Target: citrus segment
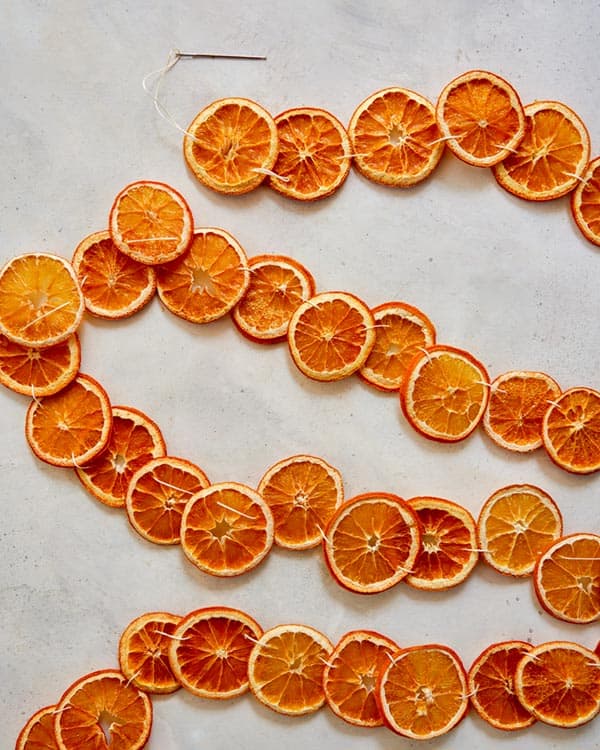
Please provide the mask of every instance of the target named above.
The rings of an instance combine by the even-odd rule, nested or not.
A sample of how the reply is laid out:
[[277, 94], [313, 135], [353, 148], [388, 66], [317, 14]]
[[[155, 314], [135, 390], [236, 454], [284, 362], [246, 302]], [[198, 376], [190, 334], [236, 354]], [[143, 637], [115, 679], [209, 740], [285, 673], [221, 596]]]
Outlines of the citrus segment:
[[58, 750], [54, 730], [55, 712], [56, 706], [48, 706], [37, 711], [27, 722], [21, 731], [17, 739], [15, 750]]
[[584, 387], [577, 387], [565, 391], [550, 405], [544, 416], [542, 427], [543, 444], [550, 457], [558, 466], [572, 473], [585, 474], [594, 472], [600, 469], [600, 392]]
[[571, 195], [571, 210], [578, 227], [586, 238], [595, 245], [600, 245], [600, 157], [595, 157], [588, 165], [579, 183]]

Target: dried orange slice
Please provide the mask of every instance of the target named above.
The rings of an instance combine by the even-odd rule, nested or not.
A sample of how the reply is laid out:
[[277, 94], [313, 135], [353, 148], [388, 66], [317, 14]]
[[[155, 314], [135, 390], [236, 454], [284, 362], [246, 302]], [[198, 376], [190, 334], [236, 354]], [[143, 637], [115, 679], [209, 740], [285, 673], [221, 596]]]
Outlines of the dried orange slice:
[[189, 560], [206, 573], [217, 576], [236, 576], [256, 567], [265, 557], [272, 547], [274, 530], [273, 516], [267, 504], [255, 490], [233, 481], [211, 485], [190, 498], [182, 516], [181, 529], [181, 542], [183, 550]]
[[185, 689], [199, 697], [217, 699], [229, 699], [248, 691], [248, 660], [254, 642], [261, 637], [263, 631], [257, 622], [242, 611], [225, 607], [210, 607], [191, 612], [181, 621], [173, 634], [169, 655], [171, 667], [176, 677]]
[[130, 258], [143, 264], [154, 265], [168, 262], [182, 255], [191, 244], [193, 228], [193, 217], [187, 202], [174, 188], [161, 182], [139, 181], [126, 186], [116, 197], [110, 212], [109, 221], [110, 236], [119, 250]]
[[387, 493], [366, 493], [355, 497], [342, 505], [330, 521], [323, 544], [326, 562], [332, 574], [341, 586], [355, 592], [365, 594], [377, 593], [390, 588], [408, 575], [413, 569], [421, 543], [420, 527], [415, 511], [398, 496]]
[[550, 614], [564, 621], [581, 624], [590, 623], [600, 620], [600, 536], [589, 533], [577, 533], [559, 539], [542, 554], [535, 567], [533, 580], [537, 596], [544, 609]]
[[84, 297], [86, 310], [91, 313], [102, 318], [117, 319], [129, 317], [145, 306], [154, 296], [156, 285], [154, 270], [149, 266], [132, 259], [120, 251], [112, 240], [109, 231], [102, 231], [91, 234], [82, 241], [75, 250], [72, 261]]
[[150, 734], [152, 722], [152, 705], [148, 696], [130, 683], [122, 673], [114, 670], [101, 670], [82, 677], [69, 687], [58, 704], [55, 725], [57, 744], [60, 750], [106, 750], [119, 748], [137, 750], [144, 747]]
[[590, 141], [589, 134], [584, 124], [574, 111], [562, 103], [553, 101], [536, 101], [524, 107], [526, 118], [525, 136], [514, 152], [494, 167], [494, 175], [500, 186], [520, 198], [537, 201], [551, 200], [565, 195], [576, 187], [588, 163], [590, 155]]
[[267, 471], [260, 481], [257, 490], [271, 509], [274, 520], [274, 542], [280, 546], [290, 549], [305, 549], [317, 546], [321, 542], [323, 530], [336, 510], [343, 501], [343, 489], [342, 478], [339, 471], [320, 458], [307, 455], [296, 455], [278, 462]]
[[128, 486], [125, 506], [129, 521], [135, 530], [148, 541], [159, 544], [178, 544], [180, 540], [181, 519], [186, 505], [192, 496], [209, 486], [209, 480], [201, 469], [186, 460], [169, 456], [163, 456], [148, 461], [132, 476]]
[[320, 632], [306, 625], [280, 625], [265, 632], [254, 646], [250, 654], [248, 665], [248, 676], [251, 691], [260, 702], [278, 713], [294, 716], [299, 716], [317, 711], [325, 703], [325, 695], [322, 682], [325, 663], [333, 650], [333, 644]]
[[241, 194], [253, 190], [264, 180], [266, 172], [272, 169], [277, 157], [278, 147], [277, 128], [273, 119], [267, 111], [251, 100], [240, 98], [226, 98], [214, 102], [200, 112], [188, 127], [183, 146], [185, 160], [198, 180], [215, 191], [228, 194]]
[[483, 427], [490, 438], [500, 447], [519, 452], [526, 452], [542, 447], [542, 424], [544, 415], [548, 408], [548, 402], [557, 398], [561, 391], [560, 386], [549, 376], [542, 372], [520, 371], [511, 371], [498, 376], [491, 384], [488, 405], [483, 417]]
[[81, 358], [81, 349], [78, 334], [73, 334], [63, 342], [43, 349], [27, 347], [17, 344], [0, 334], [0, 383], [12, 390], [20, 394], [38, 397], [53, 395], [69, 384], [78, 374]]
[[529, 576], [533, 571], [536, 563], [542, 553], [551, 544], [561, 536], [563, 527], [561, 513], [550, 495], [538, 487], [528, 484], [509, 485], [496, 491], [486, 501], [481, 509], [477, 524], [478, 543], [485, 561], [501, 573], [514, 576]]
[[164, 612], [152, 612], [141, 615], [129, 624], [121, 636], [118, 649], [120, 669], [132, 684], [147, 693], [160, 694], [171, 693], [177, 690], [180, 686], [170, 667], [168, 655], [172, 640], [171, 638], [182, 618], [179, 616]]
[[360, 299], [346, 292], [325, 292], [317, 295], [298, 307], [291, 319], [288, 330], [288, 343], [293, 361], [302, 373], [313, 379], [321, 381], [334, 381], [348, 376], [360, 369], [365, 362], [375, 342], [374, 319], [369, 309]]
[[48, 347], [64, 341], [72, 335], [80, 325], [84, 309], [84, 301], [75, 273], [67, 260], [58, 256], [39, 253], [32, 253], [18, 256], [8, 261], [0, 271], [0, 333], [21, 346], [36, 348]]
[[31, 716], [21, 731], [16, 742], [15, 750], [58, 750], [54, 731], [55, 713], [56, 706], [52, 705], [41, 709]]
[[525, 132], [525, 117], [523, 107], [516, 91], [510, 84], [498, 75], [482, 70], [471, 70], [452, 80], [442, 91], [438, 100], [436, 110], [439, 129], [447, 140], [448, 146], [457, 157], [471, 165], [481, 167], [489, 167], [505, 159], [522, 140]]
[[563, 728], [580, 726], [594, 718], [600, 711], [600, 658], [590, 650], [578, 644], [564, 641], [555, 641], [542, 644], [534, 648], [523, 656], [517, 667], [515, 678], [516, 694], [521, 704], [540, 721]]
[[571, 208], [574, 219], [584, 236], [592, 243], [600, 246], [600, 156], [589, 163], [579, 183], [571, 195]]
[[279, 141], [279, 151], [272, 171], [278, 176], [269, 178], [269, 186], [281, 194], [298, 200], [309, 201], [325, 197], [331, 194], [341, 186], [348, 176], [351, 163], [351, 150], [348, 136], [342, 124], [330, 113], [321, 109], [304, 107], [285, 111], [275, 118]]
[[488, 401], [489, 378], [485, 367], [468, 352], [448, 346], [437, 345], [428, 349], [413, 359], [400, 391], [401, 407], [410, 424], [425, 437], [442, 442], [456, 442], [464, 439], [474, 431], [482, 417]]
[[399, 648], [391, 639], [372, 631], [359, 630], [350, 632], [343, 635], [326, 663], [323, 678], [323, 683], [327, 704], [335, 714], [350, 724], [366, 727], [382, 726], [383, 722], [376, 700], [377, 677], [389, 663], [389, 657]]
[[27, 440], [34, 454], [42, 460], [55, 466], [74, 467], [90, 462], [103, 451], [108, 443], [112, 426], [112, 415], [110, 401], [102, 386], [90, 376], [81, 373], [69, 385], [56, 394], [32, 401], [27, 412], [25, 431]]
[[161, 301], [170, 312], [193, 323], [208, 323], [224, 315], [232, 309], [244, 295], [250, 280], [246, 254], [235, 238], [225, 231], [217, 228], [203, 228], [195, 233], [189, 250], [181, 259], [157, 269], [157, 289]]
[[474, 661], [468, 673], [468, 685], [471, 703], [481, 718], [496, 728], [509, 731], [525, 728], [535, 723], [535, 717], [522, 706], [515, 693], [514, 681], [517, 666], [524, 654], [532, 650], [534, 646], [522, 641], [508, 641], [494, 644], [485, 649]]
[[232, 319], [242, 334], [259, 343], [267, 343], [285, 340], [288, 326], [293, 313], [301, 303], [305, 302], [315, 294], [315, 283], [312, 276], [303, 265], [288, 257], [277, 255], [260, 255], [249, 259], [250, 282], [245, 294], [232, 311]]
[[552, 461], [562, 468], [572, 473], [583, 474], [591, 473], [600, 469], [600, 392], [586, 387], [576, 387], [563, 392], [549, 407], [544, 416], [542, 427], [543, 444]]
[[404, 88], [391, 87], [373, 93], [360, 104], [353, 114], [348, 129], [355, 166], [367, 178], [377, 183], [397, 187], [409, 187], [427, 178], [438, 164], [444, 151], [444, 142], [440, 137], [433, 104], [422, 95]]
[[417, 589], [432, 590], [448, 589], [461, 583], [470, 575], [478, 560], [475, 520], [467, 509], [451, 501], [433, 497], [415, 497], [408, 501], [411, 508], [415, 511], [421, 527], [421, 546], [411, 572], [406, 578], [406, 583]]
[[424, 740], [443, 735], [457, 725], [466, 714], [469, 703], [467, 695], [467, 676], [460, 659], [456, 653], [446, 646], [432, 644], [403, 649], [394, 654], [393, 660], [381, 675], [378, 688], [378, 701], [386, 725], [395, 732], [407, 738]]

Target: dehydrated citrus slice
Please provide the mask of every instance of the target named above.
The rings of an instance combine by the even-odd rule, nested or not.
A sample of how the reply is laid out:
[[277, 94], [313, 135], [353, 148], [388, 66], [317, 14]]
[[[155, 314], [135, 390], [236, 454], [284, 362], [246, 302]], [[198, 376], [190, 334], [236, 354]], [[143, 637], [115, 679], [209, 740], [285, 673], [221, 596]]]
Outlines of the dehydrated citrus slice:
[[168, 655], [172, 641], [171, 637], [182, 619], [180, 616], [164, 612], [152, 612], [141, 615], [129, 624], [121, 636], [118, 649], [120, 669], [132, 684], [147, 693], [163, 694], [175, 692], [181, 686], [170, 667]]
[[394, 655], [393, 660], [381, 675], [378, 688], [378, 701], [386, 725], [396, 733], [412, 739], [430, 739], [447, 733], [465, 716], [469, 703], [467, 696], [467, 676], [460, 659], [456, 653], [446, 646], [432, 644], [402, 649]]
[[401, 408], [412, 426], [427, 438], [444, 442], [453, 442], [463, 440], [474, 431], [482, 417], [488, 401], [489, 378], [485, 367], [468, 352], [448, 346], [437, 345], [428, 349], [413, 359], [400, 391]]
[[510, 84], [498, 75], [483, 70], [471, 70], [452, 80], [441, 92], [436, 107], [437, 120], [442, 135], [447, 138], [447, 145], [457, 157], [469, 164], [480, 167], [489, 167], [503, 160], [518, 146], [525, 133], [525, 117], [522, 104], [516, 91]]
[[545, 413], [542, 426], [543, 444], [550, 457], [558, 466], [572, 473], [585, 474], [594, 472], [600, 469], [600, 392], [586, 387], [576, 387], [566, 391], [553, 401]]
[[269, 186], [281, 194], [298, 200], [309, 201], [325, 197], [337, 190], [346, 179], [351, 165], [351, 150], [348, 136], [342, 124], [330, 113], [321, 109], [305, 107], [285, 111], [275, 118], [279, 141], [279, 150], [273, 169], [277, 177], [269, 177]]
[[412, 571], [421, 543], [419, 523], [415, 511], [398, 496], [387, 493], [369, 493], [359, 495], [345, 503], [338, 509], [328, 525], [324, 542], [325, 559], [333, 576], [345, 588], [363, 594], [378, 593], [391, 587], [407, 576]]
[[232, 309], [244, 295], [250, 280], [246, 254], [235, 238], [225, 231], [217, 228], [203, 228], [195, 233], [189, 250], [181, 259], [157, 269], [157, 288], [160, 299], [170, 312], [193, 323], [208, 323], [224, 315]]
[[254, 643], [261, 636], [263, 631], [257, 622], [242, 611], [225, 607], [211, 607], [197, 610], [188, 614], [180, 623], [173, 634], [169, 655], [172, 670], [183, 687], [194, 695], [205, 698], [222, 699], [234, 698], [248, 690], [248, 659]]
[[406, 578], [406, 583], [417, 589], [432, 590], [446, 589], [462, 583], [472, 571], [478, 560], [475, 520], [467, 509], [451, 501], [433, 497], [415, 497], [408, 501], [411, 508], [415, 511], [421, 527], [421, 546], [411, 572]]
[[589, 533], [577, 533], [559, 539], [542, 554], [535, 567], [533, 579], [536, 593], [541, 604], [548, 613], [564, 621], [581, 624], [590, 623], [600, 620], [600, 536]]
[[277, 128], [273, 119], [267, 111], [251, 100], [240, 98], [226, 98], [214, 102], [200, 112], [188, 127], [183, 146], [185, 160], [197, 179], [210, 188], [220, 193], [239, 194], [253, 190], [264, 180], [266, 171], [272, 169], [277, 157], [278, 147]]
[[317, 295], [298, 307], [291, 319], [288, 330], [288, 343], [293, 361], [303, 374], [318, 381], [334, 381], [346, 377], [360, 369], [366, 360], [374, 344], [375, 339], [374, 320], [369, 308], [358, 298], [346, 292], [325, 292]]
[[306, 625], [280, 625], [265, 632], [252, 649], [248, 663], [248, 676], [251, 691], [260, 702], [278, 713], [297, 716], [315, 712], [324, 705], [325, 695], [322, 682], [325, 663], [333, 650], [333, 644], [320, 632]]
[[305, 302], [315, 294], [315, 284], [312, 276], [303, 265], [288, 257], [277, 255], [260, 255], [249, 259], [250, 282], [245, 294], [232, 311], [232, 319], [242, 334], [259, 343], [267, 343], [285, 340], [288, 326], [292, 315], [301, 303]]
[[500, 186], [518, 197], [528, 200], [541, 201], [550, 200], [563, 196], [575, 188], [585, 169], [590, 156], [590, 141], [589, 134], [583, 122], [570, 108], [560, 102], [548, 101], [536, 101], [525, 106], [526, 122], [524, 138], [513, 153], [494, 167], [494, 175]]
[[362, 102], [353, 113], [348, 129], [355, 166], [366, 177], [377, 183], [397, 187], [409, 187], [427, 178], [440, 161], [444, 148], [444, 142], [440, 137], [433, 104], [420, 94], [404, 88], [392, 87], [375, 92]]
[[161, 182], [139, 181], [126, 186], [116, 197], [110, 212], [109, 221], [110, 236], [119, 250], [134, 260], [144, 264], [153, 265], [165, 263], [178, 257], [184, 253], [192, 241], [193, 219], [188, 203], [174, 188]]
[[33, 253], [18, 256], [8, 261], [0, 271], [0, 332], [10, 340], [25, 347], [39, 348], [52, 346], [65, 340], [75, 332], [80, 325], [84, 309], [84, 301], [74, 270], [66, 259], [49, 254]]
[[323, 684], [327, 703], [335, 714], [350, 724], [367, 727], [382, 726], [383, 722], [376, 700], [377, 677], [389, 664], [389, 656], [399, 648], [391, 639], [372, 631], [358, 630], [343, 635], [326, 663], [323, 678]]
[[209, 480], [201, 469], [186, 460], [169, 456], [164, 456], [147, 461], [132, 477], [128, 486], [125, 506], [129, 521], [135, 530], [148, 541], [160, 544], [176, 544], [180, 542], [181, 519], [186, 505], [192, 496], [209, 486]]
[[483, 417], [483, 427], [490, 438], [499, 446], [518, 452], [526, 452], [539, 448], [542, 444], [542, 422], [549, 403], [560, 395], [560, 386], [549, 376], [542, 372], [520, 371], [511, 371], [498, 376], [491, 384], [488, 404]]
[[555, 641], [539, 645], [524, 655], [518, 664], [515, 677], [516, 694], [523, 706], [542, 722], [563, 728], [580, 726], [594, 718], [600, 711], [600, 658], [590, 650], [576, 643], [561, 641]]
[[322, 539], [323, 530], [343, 500], [343, 489], [342, 478], [339, 471], [320, 458], [307, 455], [296, 455], [278, 462], [267, 471], [260, 481], [257, 490], [271, 509], [274, 520], [274, 540], [277, 545], [290, 549], [307, 549], [318, 545]]
[[144, 747], [150, 734], [152, 722], [152, 705], [148, 696], [130, 683], [122, 673], [114, 670], [101, 670], [82, 677], [69, 687], [56, 708], [55, 731], [59, 750], [136, 750]]
[[56, 466], [74, 467], [86, 464], [97, 456], [105, 449], [110, 436], [112, 425], [112, 415], [110, 401], [102, 386], [90, 376], [81, 373], [70, 384], [56, 394], [32, 401], [27, 412], [25, 430], [27, 440], [32, 450], [39, 459]]
[[113, 241], [109, 231], [101, 231], [89, 235], [77, 246], [72, 259], [73, 266], [81, 287], [87, 311], [102, 318], [117, 319], [129, 317], [141, 309], [152, 299], [156, 287], [155, 274], [152, 268], [129, 257], [120, 251]]
[[53, 395], [69, 384], [78, 374], [81, 358], [81, 348], [77, 334], [73, 334], [63, 342], [43, 349], [27, 347], [17, 344], [0, 334], [0, 383], [12, 390], [20, 394], [38, 397]]
[[589, 163], [579, 183], [571, 195], [571, 208], [574, 219], [584, 236], [592, 243], [600, 246], [600, 156]]
[[521, 729], [532, 725], [536, 718], [522, 706], [515, 693], [514, 680], [517, 666], [524, 654], [531, 651], [533, 647], [528, 643], [521, 641], [509, 641], [494, 644], [485, 649], [474, 661], [468, 673], [468, 684], [471, 703], [481, 718], [496, 728], [508, 731]]
[[481, 509], [477, 523], [478, 543], [485, 561], [501, 573], [514, 576], [528, 576], [533, 572], [536, 562], [544, 550], [562, 535], [562, 518], [559, 510], [550, 495], [538, 487], [528, 484], [520, 484], [507, 486], [496, 491], [486, 501]]
[[21, 731], [17, 739], [15, 750], [58, 750], [54, 731], [55, 713], [56, 706], [52, 705], [41, 709], [31, 716]]
[[189, 560], [206, 573], [217, 576], [233, 576], [241, 574], [257, 566], [272, 548], [274, 529], [273, 517], [267, 504], [255, 490], [235, 482], [226, 482], [212, 485], [193, 496], [189, 501], [183, 513], [181, 525], [181, 542], [183, 550]]

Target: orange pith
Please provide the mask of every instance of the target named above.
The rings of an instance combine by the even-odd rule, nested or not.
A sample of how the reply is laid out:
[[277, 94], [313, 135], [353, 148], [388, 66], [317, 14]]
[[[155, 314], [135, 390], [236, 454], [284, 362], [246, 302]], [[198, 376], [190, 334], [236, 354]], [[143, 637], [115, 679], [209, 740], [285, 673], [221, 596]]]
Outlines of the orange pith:
[[246, 254], [235, 238], [225, 231], [217, 228], [202, 228], [194, 233], [193, 239], [188, 251], [183, 257], [157, 269], [157, 291], [162, 302], [170, 312], [194, 323], [208, 323], [226, 314], [239, 302], [248, 287], [250, 276], [248, 270]]
[[181, 542], [183, 550], [189, 560], [206, 573], [218, 576], [235, 576], [254, 568], [261, 562], [270, 550], [273, 543], [273, 517], [267, 504], [255, 490], [237, 483], [231, 482], [212, 485], [191, 497], [184, 511], [181, 526]]
[[111, 319], [118, 319], [127, 317], [138, 311], [152, 299], [156, 286], [154, 270], [150, 267], [132, 259], [120, 251], [114, 243], [108, 231], [101, 231], [86, 237], [75, 250], [72, 263], [81, 287], [87, 311], [100, 317]]
[[262, 703], [278, 713], [297, 716], [313, 712], [322, 707], [325, 701], [325, 695], [322, 682], [325, 663], [333, 650], [333, 644], [319, 631], [304, 625], [281, 625], [265, 632], [253, 647], [248, 664], [248, 672], [250, 687], [255, 697]]
[[342, 478], [339, 471], [320, 458], [304, 455], [298, 455], [281, 461], [270, 468], [260, 481], [257, 490], [271, 509], [274, 520], [274, 540], [278, 545], [291, 549], [305, 549], [319, 545], [322, 538], [322, 531], [343, 499], [343, 491]]
[[261, 637], [263, 631], [256, 621], [242, 611], [224, 607], [210, 607], [191, 612], [181, 621], [174, 633], [169, 654], [171, 667], [176, 677], [184, 688], [195, 695], [203, 698], [228, 699], [246, 692], [248, 688], [248, 660], [254, 642]]
[[577, 225], [585, 237], [594, 244], [600, 245], [600, 157], [597, 157], [588, 164], [586, 171], [582, 174], [582, 179], [573, 192], [571, 198], [571, 209]]
[[573, 473], [584, 474], [600, 470], [600, 392], [584, 387], [577, 387], [565, 391], [548, 408], [543, 419], [542, 432], [544, 446], [551, 459], [562, 468]]
[[257, 187], [265, 178], [264, 170], [272, 169], [277, 156], [278, 144], [277, 126], [269, 113], [253, 101], [241, 98], [228, 98], [215, 101], [199, 113], [188, 127], [184, 142], [184, 158], [198, 180], [215, 191], [230, 194], [245, 193]]
[[56, 706], [52, 705], [39, 710], [29, 719], [17, 738], [15, 750], [58, 750], [55, 737], [54, 729], [55, 713]]
[[549, 494], [534, 485], [525, 484], [507, 486], [493, 493], [483, 505], [477, 523], [478, 545], [486, 562], [501, 573], [516, 576], [527, 576], [531, 574], [539, 557], [562, 533], [562, 519], [559, 509]]

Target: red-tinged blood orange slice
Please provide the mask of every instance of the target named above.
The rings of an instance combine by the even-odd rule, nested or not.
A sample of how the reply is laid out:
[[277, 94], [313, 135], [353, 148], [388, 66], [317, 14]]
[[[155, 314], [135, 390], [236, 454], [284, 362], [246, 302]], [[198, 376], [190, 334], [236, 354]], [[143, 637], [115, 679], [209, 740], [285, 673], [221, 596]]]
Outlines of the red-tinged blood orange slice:
[[600, 392], [586, 387], [575, 387], [564, 392], [550, 404], [543, 418], [542, 429], [543, 444], [552, 461], [562, 468], [572, 473], [583, 474], [591, 473], [600, 469]]
[[583, 235], [591, 242], [596, 245], [600, 245], [600, 157], [596, 157], [588, 165], [579, 183], [571, 195], [571, 210], [576, 223]]
[[52, 705], [41, 709], [31, 716], [21, 731], [16, 742], [15, 750], [58, 750], [54, 731], [55, 715], [56, 706]]

